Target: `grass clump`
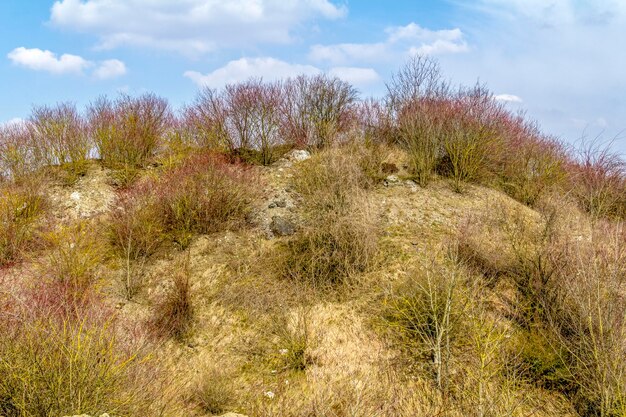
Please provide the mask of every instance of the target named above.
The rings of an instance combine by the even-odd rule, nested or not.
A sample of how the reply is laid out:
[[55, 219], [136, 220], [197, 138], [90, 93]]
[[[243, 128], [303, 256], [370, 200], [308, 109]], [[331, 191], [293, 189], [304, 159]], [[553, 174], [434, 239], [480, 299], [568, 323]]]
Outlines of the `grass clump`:
[[191, 295], [191, 288], [189, 264], [188, 254], [184, 262], [180, 262], [173, 270], [172, 285], [167, 291], [164, 298], [156, 303], [154, 310], [154, 314], [151, 324], [155, 334], [159, 337], [181, 340], [186, 336], [192, 325], [194, 312]]
[[303, 167], [294, 180], [295, 189], [303, 198], [306, 223], [295, 236], [285, 243], [279, 263], [285, 276], [323, 289], [345, 283], [348, 279], [365, 271], [373, 265], [378, 248], [378, 229], [373, 220], [373, 215], [363, 190], [369, 183], [355, 159], [338, 149], [332, 149], [317, 155]]
[[37, 188], [30, 186], [7, 185], [0, 187], [0, 267], [9, 265], [20, 260], [26, 252], [40, 246], [38, 238], [43, 231], [45, 224], [44, 217], [46, 205], [46, 200]]

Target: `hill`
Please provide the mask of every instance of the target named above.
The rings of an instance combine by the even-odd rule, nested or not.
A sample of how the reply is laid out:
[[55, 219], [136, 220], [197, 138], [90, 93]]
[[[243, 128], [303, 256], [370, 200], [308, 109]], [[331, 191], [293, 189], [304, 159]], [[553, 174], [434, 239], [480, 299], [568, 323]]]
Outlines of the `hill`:
[[207, 90], [178, 117], [171, 115], [166, 102], [153, 95], [97, 101], [83, 117], [69, 105], [37, 109], [29, 123], [3, 128], [1, 137], [0, 266], [0, 416], [98, 415], [125, 416], [206, 416], [239, 413], [249, 416], [626, 416], [626, 242], [623, 162], [607, 150], [591, 147], [576, 155], [497, 104], [481, 87], [444, 93], [435, 78], [427, 85], [414, 76], [433, 62], [413, 61], [393, 81], [386, 104], [358, 100], [347, 84], [326, 77], [300, 78], [280, 86], [254, 81], [218, 92]]

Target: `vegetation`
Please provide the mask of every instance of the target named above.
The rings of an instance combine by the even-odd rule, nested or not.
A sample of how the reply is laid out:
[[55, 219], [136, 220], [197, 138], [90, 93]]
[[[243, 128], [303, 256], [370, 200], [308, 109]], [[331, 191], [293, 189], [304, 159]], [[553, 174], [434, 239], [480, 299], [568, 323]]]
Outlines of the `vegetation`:
[[[176, 113], [165, 100], [151, 94], [96, 100], [83, 113], [70, 103], [36, 108], [27, 120], [0, 129], [0, 416], [113, 415], [201, 415], [233, 412], [263, 416], [542, 416], [571, 415], [613, 417], [626, 416], [626, 233], [626, 163], [599, 139], [573, 149], [548, 136], [522, 114], [512, 114], [485, 86], [455, 87], [444, 79], [436, 60], [416, 56], [393, 76], [385, 98], [361, 100], [352, 85], [324, 74], [271, 82], [253, 79], [217, 90], [203, 89], [192, 103]], [[268, 232], [275, 217], [291, 222], [285, 237]]]

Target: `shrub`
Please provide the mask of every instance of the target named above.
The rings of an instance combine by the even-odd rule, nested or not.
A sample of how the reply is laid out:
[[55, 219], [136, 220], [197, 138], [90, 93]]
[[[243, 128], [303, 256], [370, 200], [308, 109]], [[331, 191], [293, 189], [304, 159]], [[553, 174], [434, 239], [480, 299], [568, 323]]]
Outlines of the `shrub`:
[[581, 414], [611, 416], [622, 416], [626, 411], [626, 366], [623, 359], [626, 354], [626, 299], [625, 295], [626, 283], [626, 252], [624, 228], [622, 224], [614, 225], [596, 225], [590, 241], [581, 240], [576, 242], [570, 256], [561, 271], [555, 290], [557, 294], [549, 311], [549, 324], [554, 331], [552, 343], [558, 349], [567, 353], [563, 357], [563, 367], [567, 369], [569, 380], [577, 389], [577, 407]]
[[97, 149], [98, 154], [105, 166], [116, 170], [120, 185], [129, 185], [137, 175], [137, 169], [147, 165], [160, 147], [163, 136], [172, 121], [172, 114], [166, 100], [151, 94], [145, 94], [136, 98], [124, 95], [113, 102], [103, 96], [90, 105], [88, 112], [89, 128]]
[[532, 206], [539, 201], [541, 197], [551, 190], [564, 189], [566, 174], [566, 169], [569, 159], [563, 146], [555, 140], [542, 134], [534, 123], [527, 122], [521, 115], [517, 116], [506, 115], [500, 119], [498, 125], [499, 135], [503, 142], [499, 152], [493, 155], [497, 178], [504, 191], [512, 197], [528, 205]]
[[188, 246], [194, 234], [208, 233], [240, 227], [245, 223], [254, 194], [249, 186], [250, 174], [240, 165], [228, 163], [224, 158], [209, 154], [201, 154], [192, 157], [179, 166], [164, 174], [163, 178], [151, 185], [158, 195], [158, 213], [166, 232], [170, 233], [174, 241], [184, 249]]
[[37, 188], [28, 185], [24, 186], [9, 185], [0, 188], [0, 267], [6, 266], [21, 259], [24, 253], [30, 249], [40, 246], [38, 239], [45, 226], [43, 215], [45, 211], [46, 201]]
[[183, 113], [184, 124], [191, 131], [192, 141], [198, 146], [213, 151], [233, 151], [235, 147], [228, 126], [228, 107], [224, 95], [220, 94], [217, 90], [206, 87], [198, 93], [193, 104], [184, 108]]
[[418, 101], [423, 98], [432, 98], [446, 96], [449, 87], [442, 77], [440, 66], [437, 60], [430, 57], [419, 55], [414, 55], [401, 67], [397, 73], [393, 75], [391, 81], [386, 85], [387, 89], [387, 100], [388, 104], [397, 117], [404, 107]]
[[293, 279], [324, 289], [346, 283], [348, 279], [369, 269], [373, 265], [378, 246], [377, 241], [377, 230], [367, 215], [361, 216], [355, 213], [351, 215], [339, 215], [335, 213], [329, 213], [323, 218], [318, 219], [315, 223], [306, 227], [285, 244], [285, 250], [283, 264], [283, 274]]
[[27, 122], [20, 122], [0, 126], [0, 183], [3, 180], [16, 182], [23, 181], [30, 176], [40, 168], [42, 162], [37, 157], [30, 136], [30, 130]]
[[443, 119], [442, 146], [443, 154], [438, 167], [439, 171], [453, 180], [453, 188], [458, 192], [462, 191], [464, 182], [477, 182], [486, 179], [493, 170], [490, 164], [490, 156], [496, 153], [498, 141], [497, 129], [497, 121], [504, 113], [503, 107], [495, 101], [492, 95], [484, 86], [477, 85], [470, 89], [462, 89], [444, 109], [448, 111], [442, 115]]
[[[115, 334], [114, 322], [110, 320], [96, 321], [86, 316], [78, 321], [35, 313], [35, 305], [32, 312], [14, 311], [0, 313], [0, 394], [0, 414], [8, 416], [36, 416], [88, 414], [97, 415], [106, 412], [116, 415], [154, 415], [159, 412], [159, 401], [163, 395], [159, 388], [159, 383], [142, 357], [136, 349], [122, 344]], [[14, 312], [17, 319], [10, 316]]]
[[191, 296], [191, 289], [189, 263], [189, 252], [184, 262], [178, 263], [172, 272], [173, 285], [168, 289], [163, 300], [159, 300], [155, 306], [153, 318], [151, 322], [151, 326], [156, 336], [167, 338], [172, 337], [178, 340], [182, 340], [190, 330], [193, 318], [193, 306]]
[[287, 80], [285, 85], [284, 120], [283, 132], [285, 138], [292, 141], [296, 146], [312, 146], [319, 149], [331, 145], [337, 141], [340, 135], [347, 132], [353, 124], [353, 108], [357, 99], [357, 92], [350, 84], [335, 77], [330, 77], [326, 75], [318, 75], [314, 76], [300, 76], [294, 79]]
[[397, 112], [397, 134], [399, 143], [408, 153], [410, 169], [419, 185], [426, 186], [431, 179], [433, 175], [441, 154], [441, 138], [443, 134], [443, 122], [439, 116], [437, 108], [441, 107], [442, 103], [436, 100], [406, 102]]
[[93, 148], [86, 130], [84, 120], [73, 104], [64, 103], [51, 107], [42, 106], [33, 108], [29, 125], [36, 157], [49, 166], [60, 165], [69, 176], [64, 179], [71, 184], [79, 177], [85, 174], [87, 167], [87, 161]]
[[98, 270], [104, 258], [104, 249], [102, 240], [98, 238], [96, 229], [84, 222], [80, 222], [48, 233], [45, 237], [47, 244], [50, 248], [46, 253], [45, 259], [40, 261], [40, 266], [42, 277], [49, 286], [49, 290], [60, 292], [58, 303], [64, 303], [70, 308], [78, 308], [88, 301], [87, 297], [93, 285], [98, 278]]
[[233, 144], [234, 150], [257, 150], [260, 154], [260, 162], [264, 165], [268, 165], [276, 160], [272, 150], [281, 143], [280, 129], [281, 125], [281, 113], [283, 97], [282, 85], [278, 82], [266, 83], [259, 79], [251, 79], [244, 83], [226, 85], [224, 94]]
[[108, 236], [112, 247], [113, 253], [122, 263], [123, 275], [122, 283], [125, 297], [131, 300], [138, 292], [142, 286], [146, 260], [156, 251], [164, 239], [164, 226], [158, 211], [157, 198], [149, 182], [145, 182], [137, 185], [133, 188], [120, 193], [111, 212], [108, 229]]
[[578, 153], [578, 161], [573, 167], [571, 174], [574, 182], [573, 191], [583, 208], [594, 217], [619, 217], [624, 218], [626, 214], [626, 208], [623, 197], [626, 192], [626, 163], [618, 154], [611, 152], [609, 145], [604, 145], [596, 140], [588, 143], [583, 142]]
[[462, 327], [466, 301], [462, 298], [463, 290], [462, 276], [458, 270], [449, 271], [438, 265], [433, 265], [424, 269], [411, 272], [385, 299], [383, 313], [384, 323], [391, 332], [391, 338], [400, 349], [408, 353], [417, 361], [427, 360], [435, 382], [438, 388], [445, 392], [449, 390], [452, 355], [462, 335]]

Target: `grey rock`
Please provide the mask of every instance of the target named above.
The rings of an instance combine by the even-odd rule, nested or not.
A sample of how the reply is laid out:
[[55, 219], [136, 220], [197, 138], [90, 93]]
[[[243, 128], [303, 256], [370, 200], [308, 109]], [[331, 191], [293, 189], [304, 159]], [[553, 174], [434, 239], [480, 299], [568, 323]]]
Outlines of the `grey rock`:
[[270, 225], [270, 229], [274, 235], [279, 236], [288, 236], [293, 235], [296, 231], [296, 225], [290, 220], [280, 216], [273, 216]]

